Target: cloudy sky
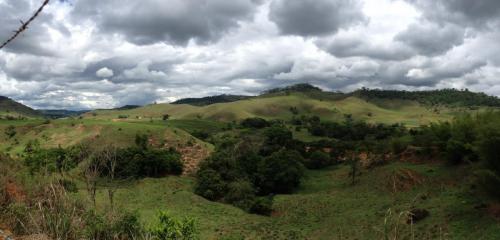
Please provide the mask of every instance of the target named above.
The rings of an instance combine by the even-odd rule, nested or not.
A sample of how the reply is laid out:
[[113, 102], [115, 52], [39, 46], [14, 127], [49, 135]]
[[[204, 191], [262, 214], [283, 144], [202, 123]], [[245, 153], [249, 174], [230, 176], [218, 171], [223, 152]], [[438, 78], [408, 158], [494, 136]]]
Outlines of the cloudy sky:
[[[72, 109], [107, 108], [130, 104], [145, 104], [153, 102], [167, 102], [186, 97], [197, 97], [224, 93], [239, 94], [256, 94], [268, 88], [306, 82], [331, 90], [350, 91], [361, 87], [416, 90], [440, 88], [465, 88], [500, 96], [500, 1], [495, 0], [230, 0], [53, 0], [44, 12], [22, 36], [0, 52], [0, 95], [4, 95], [36, 108], [61, 108]], [[19, 25], [19, 20], [28, 18], [43, 0], [0, 0], [0, 42], [6, 40]]]

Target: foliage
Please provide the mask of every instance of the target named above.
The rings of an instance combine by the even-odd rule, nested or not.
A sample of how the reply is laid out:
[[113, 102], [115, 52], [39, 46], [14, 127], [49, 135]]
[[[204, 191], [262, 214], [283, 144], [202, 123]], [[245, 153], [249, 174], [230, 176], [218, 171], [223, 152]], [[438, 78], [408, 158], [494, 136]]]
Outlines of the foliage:
[[270, 126], [270, 123], [264, 119], [260, 118], [246, 118], [248, 119], [244, 119], [241, 123], [241, 127], [242, 126], [246, 128], [258, 128], [256, 129], [264, 128]]
[[424, 104], [433, 105], [440, 105], [463, 106], [469, 107], [478, 106], [483, 106], [500, 107], [500, 101], [497, 97], [489, 96], [484, 93], [476, 93], [472, 92], [467, 89], [462, 90], [452, 89], [445, 89], [425, 91], [409, 91], [387, 90], [371, 89], [363, 88], [352, 93], [352, 95], [367, 99], [379, 98], [386, 99], [400, 99], [417, 101]]
[[118, 149], [117, 152], [116, 177], [121, 178], [161, 177], [170, 174], [181, 174], [183, 170], [183, 166], [180, 154], [174, 149], [162, 150], [164, 149], [144, 149], [140, 147], [128, 147], [130, 148]]
[[306, 162], [306, 166], [311, 169], [319, 169], [323, 168], [332, 164], [332, 160], [330, 156], [326, 153], [322, 151], [316, 150], [311, 154]]
[[4, 134], [5, 132], [5, 134], [9, 139], [14, 137], [17, 134], [16, 129], [13, 125], [9, 125], [5, 130]]
[[194, 219], [190, 218], [186, 218], [181, 221], [175, 219], [165, 212], [160, 212], [158, 216], [160, 222], [150, 230], [152, 236], [160, 240], [192, 240], [197, 238], [195, 223]]

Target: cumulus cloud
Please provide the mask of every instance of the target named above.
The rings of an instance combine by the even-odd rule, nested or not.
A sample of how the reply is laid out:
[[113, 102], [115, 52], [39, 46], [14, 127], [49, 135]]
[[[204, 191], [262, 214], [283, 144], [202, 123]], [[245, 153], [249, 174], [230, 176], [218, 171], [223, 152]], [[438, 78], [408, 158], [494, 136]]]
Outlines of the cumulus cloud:
[[478, 1], [462, 0], [436, 1], [434, 0], [405, 0], [408, 2], [413, 4], [420, 9], [421, 9], [425, 17], [431, 20], [442, 22], [453, 22], [465, 25], [482, 28], [493, 25], [497, 25], [500, 18], [500, 1], [494, 0], [480, 0]]
[[127, 41], [141, 45], [162, 42], [179, 45], [185, 45], [191, 40], [201, 43], [213, 42], [217, 40], [226, 32], [238, 26], [240, 20], [251, 19], [260, 1], [252, 0], [233, 0], [229, 1], [223, 0], [171, 0], [167, 1], [157, 0], [112, 0], [106, 1], [94, 0], [76, 1], [73, 13], [74, 21], [81, 21], [82, 19], [93, 20], [101, 33], [116, 33], [122, 35]]
[[[0, 93], [36, 108], [60, 108], [79, 109], [116, 107], [128, 104], [143, 104], [172, 101], [183, 97], [199, 97], [223, 93], [244, 94], [257, 94], [266, 89], [302, 82], [308, 82], [332, 90], [350, 91], [362, 87], [372, 87], [396, 89], [427, 89], [451, 87], [464, 88], [500, 95], [498, 76], [500, 69], [500, 39], [498, 1], [489, 0], [479, 1], [452, 0], [448, 1], [412, 0], [173, 0], [166, 1], [154, 0], [135, 1], [130, 0], [73, 0], [69, 1], [52, 1], [27, 32], [6, 48], [0, 51]], [[0, 39], [6, 39], [19, 25], [19, 20], [29, 17], [41, 2], [33, 0], [0, 0]]]
[[282, 33], [285, 34], [305, 36], [322, 36], [331, 34], [336, 32], [341, 28], [347, 28], [351, 26], [366, 21], [361, 9], [361, 2], [357, 0], [273, 0], [271, 4], [269, 18], [276, 23]]
[[465, 32], [464, 28], [451, 24], [440, 25], [433, 23], [427, 23], [418, 22], [410, 25], [405, 31], [400, 33], [396, 36], [396, 40], [405, 43], [415, 49], [419, 54], [432, 56], [444, 53], [453, 47], [460, 45], [464, 42]]
[[106, 67], [100, 69], [96, 72], [96, 76], [100, 78], [108, 78], [113, 76], [114, 74], [113, 70], [110, 69]]

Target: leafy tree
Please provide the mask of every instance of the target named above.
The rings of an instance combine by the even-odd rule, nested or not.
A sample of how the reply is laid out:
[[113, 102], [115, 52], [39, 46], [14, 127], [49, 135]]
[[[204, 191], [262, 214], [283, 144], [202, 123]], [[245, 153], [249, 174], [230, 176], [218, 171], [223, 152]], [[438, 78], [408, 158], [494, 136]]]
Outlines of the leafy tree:
[[260, 171], [262, 175], [260, 181], [260, 193], [265, 195], [271, 193], [289, 193], [301, 183], [301, 179], [304, 175], [304, 167], [302, 163], [304, 161], [302, 157], [298, 152], [283, 149], [263, 159], [263, 160], [260, 166]]

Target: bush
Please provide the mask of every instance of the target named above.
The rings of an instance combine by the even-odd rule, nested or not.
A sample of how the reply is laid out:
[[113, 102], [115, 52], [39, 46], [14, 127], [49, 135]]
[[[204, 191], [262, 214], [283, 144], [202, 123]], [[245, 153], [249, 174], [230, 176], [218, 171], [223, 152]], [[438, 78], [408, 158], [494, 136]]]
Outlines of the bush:
[[254, 202], [250, 210], [250, 213], [253, 213], [267, 216], [271, 215], [272, 211], [273, 203], [273, 197], [271, 196], [269, 197], [257, 197]]
[[264, 158], [259, 170], [261, 177], [259, 186], [260, 194], [266, 195], [272, 193], [289, 193], [299, 185], [304, 174], [304, 167], [302, 163], [304, 161], [301, 155], [297, 152], [284, 149], [274, 153], [268, 157]]
[[270, 126], [270, 123], [264, 119], [260, 118], [247, 118], [241, 122], [241, 126], [245, 127], [246, 128], [256, 128], [258, 129], [268, 127]]
[[225, 192], [224, 200], [227, 202], [246, 211], [250, 211], [255, 201], [255, 195], [256, 191], [251, 183], [247, 181], [243, 180], [238, 180], [229, 184], [228, 185], [226, 194]]
[[180, 221], [173, 218], [164, 212], [160, 212], [158, 217], [160, 222], [150, 230], [152, 236], [159, 240], [189, 240], [196, 239], [196, 229], [194, 219], [188, 218], [183, 219], [185, 220]]
[[223, 180], [218, 172], [212, 169], [200, 169], [197, 173], [197, 179], [195, 189], [195, 193], [207, 199], [212, 200], [217, 200], [221, 198], [225, 195], [226, 191], [226, 184]]
[[329, 155], [326, 153], [322, 151], [314, 151], [306, 162], [306, 166], [311, 169], [319, 169], [332, 165], [332, 161]]
[[14, 137], [17, 133], [15, 127], [12, 125], [11, 125], [6, 128], [4, 134], [5, 132], [5, 134], [9, 139]]
[[199, 139], [204, 140], [208, 139], [210, 135], [209, 134], [208, 132], [196, 130], [191, 133], [191, 135]]

